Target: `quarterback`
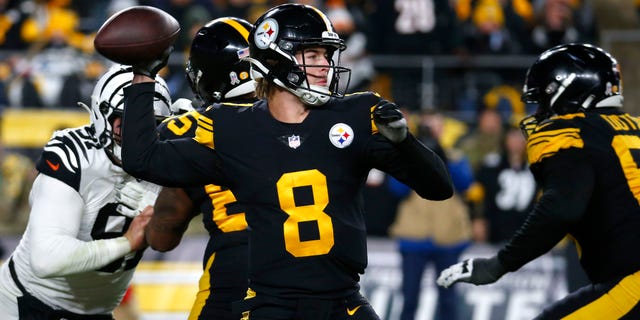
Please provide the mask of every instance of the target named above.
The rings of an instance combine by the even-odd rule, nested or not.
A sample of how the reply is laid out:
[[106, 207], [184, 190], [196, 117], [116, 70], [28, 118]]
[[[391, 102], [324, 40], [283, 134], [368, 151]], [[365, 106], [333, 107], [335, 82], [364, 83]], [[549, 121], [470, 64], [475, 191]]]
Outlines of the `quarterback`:
[[314, 7], [296, 4], [287, 4], [271, 8], [257, 20], [248, 38], [253, 77], [257, 82], [256, 93], [263, 100], [247, 105], [212, 104], [198, 117], [195, 138], [160, 141], [151, 134], [155, 129], [151, 109], [153, 77], [167, 56], [134, 67], [134, 84], [125, 90], [125, 113], [123, 127], [123, 164], [126, 171], [137, 177], [164, 185], [185, 186], [212, 183], [228, 186], [244, 210], [249, 230], [249, 287], [246, 299], [234, 306], [248, 319], [343, 319], [349, 316], [353, 319], [379, 319], [367, 300], [359, 293], [359, 278], [367, 264], [366, 239], [362, 191], [367, 174], [372, 167], [383, 170], [415, 189], [420, 196], [435, 200], [449, 199], [453, 191], [450, 177], [442, 160], [408, 133], [406, 121], [396, 105], [371, 92], [345, 96], [336, 90], [339, 78], [348, 76], [349, 70], [339, 66], [339, 52], [344, 49], [344, 41], [338, 37], [326, 16]]

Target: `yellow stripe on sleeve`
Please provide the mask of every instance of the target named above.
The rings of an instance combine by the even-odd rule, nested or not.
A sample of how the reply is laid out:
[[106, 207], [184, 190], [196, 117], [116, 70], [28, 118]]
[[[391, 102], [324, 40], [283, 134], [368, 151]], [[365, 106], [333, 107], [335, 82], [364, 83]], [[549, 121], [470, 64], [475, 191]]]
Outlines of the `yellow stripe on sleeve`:
[[208, 147], [212, 149], [215, 149], [214, 145], [214, 141], [213, 122], [210, 118], [201, 115], [197, 120], [197, 126], [194, 139], [196, 141], [200, 144]]
[[575, 148], [584, 148], [584, 142], [580, 135], [580, 129], [576, 128], [565, 128], [567, 129], [562, 129], [537, 132], [530, 136], [527, 145], [529, 162], [532, 164], [539, 162], [545, 158], [552, 156], [562, 149]]

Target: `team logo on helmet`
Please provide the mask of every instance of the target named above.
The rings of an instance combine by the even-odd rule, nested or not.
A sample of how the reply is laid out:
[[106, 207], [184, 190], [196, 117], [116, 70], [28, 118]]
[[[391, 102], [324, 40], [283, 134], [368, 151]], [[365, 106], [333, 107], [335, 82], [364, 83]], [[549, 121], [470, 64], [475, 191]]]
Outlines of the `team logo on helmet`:
[[276, 20], [270, 18], [265, 20], [257, 27], [256, 32], [254, 36], [255, 43], [258, 48], [262, 49], [266, 49], [270, 43], [274, 42], [278, 34], [278, 24]]
[[346, 124], [342, 123], [338, 123], [331, 127], [329, 134], [329, 138], [331, 142], [335, 147], [340, 148], [345, 148], [350, 145], [353, 141], [354, 137], [353, 129]]

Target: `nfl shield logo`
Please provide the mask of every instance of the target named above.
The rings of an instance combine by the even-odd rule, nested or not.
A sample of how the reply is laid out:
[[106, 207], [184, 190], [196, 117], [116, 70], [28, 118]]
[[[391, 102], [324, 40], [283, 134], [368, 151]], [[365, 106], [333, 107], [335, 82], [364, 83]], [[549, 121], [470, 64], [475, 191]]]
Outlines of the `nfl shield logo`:
[[301, 142], [300, 140], [300, 136], [296, 135], [291, 135], [293, 136], [288, 137], [288, 144], [291, 148], [295, 149], [300, 146]]

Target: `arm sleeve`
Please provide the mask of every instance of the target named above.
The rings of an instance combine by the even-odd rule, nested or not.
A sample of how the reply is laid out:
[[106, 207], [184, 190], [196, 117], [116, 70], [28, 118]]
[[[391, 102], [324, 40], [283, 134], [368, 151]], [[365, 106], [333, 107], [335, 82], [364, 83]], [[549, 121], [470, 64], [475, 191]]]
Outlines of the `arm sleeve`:
[[44, 278], [62, 276], [98, 269], [124, 256], [132, 250], [126, 237], [121, 237], [104, 240], [82, 241], [77, 238], [83, 213], [84, 202], [79, 193], [66, 184], [54, 178], [40, 174], [34, 182], [30, 196], [32, 204], [29, 222], [30, 231], [24, 234], [31, 239], [26, 240], [31, 246], [30, 262], [35, 274], [39, 277]]
[[164, 141], [158, 139], [153, 109], [154, 89], [154, 82], [134, 84], [124, 89], [125, 95], [125, 104], [122, 128], [122, 153], [123, 167], [126, 172], [138, 178], [168, 187], [183, 187], [204, 185], [209, 183], [226, 184], [220, 169], [220, 161], [215, 151], [200, 144], [191, 138], [186, 138]]
[[587, 162], [578, 158], [580, 155], [577, 150], [567, 150], [545, 161], [541, 171], [543, 194], [526, 220], [504, 248], [499, 251], [498, 256], [501, 263], [508, 271], [514, 271], [552, 249], [567, 233], [572, 224], [579, 221], [583, 216], [594, 188], [595, 180], [593, 169]]
[[373, 166], [382, 170], [392, 175], [393, 177], [415, 190], [417, 194], [426, 199], [433, 200], [442, 200], [450, 198], [453, 193], [453, 185], [449, 173], [443, 160], [434, 152], [425, 146], [412, 135], [408, 134], [407, 138], [403, 141], [397, 144], [393, 145], [389, 143], [379, 134], [372, 135], [373, 140], [367, 156], [374, 161]]

